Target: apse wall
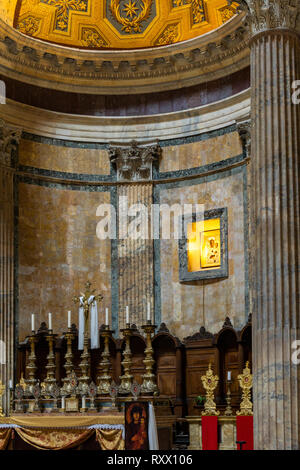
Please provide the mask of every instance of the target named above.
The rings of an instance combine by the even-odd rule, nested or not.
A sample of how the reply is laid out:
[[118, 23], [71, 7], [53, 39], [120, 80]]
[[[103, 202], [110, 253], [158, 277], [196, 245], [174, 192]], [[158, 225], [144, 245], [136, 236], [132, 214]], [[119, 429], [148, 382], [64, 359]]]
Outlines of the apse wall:
[[[96, 215], [97, 207], [103, 203], [110, 203], [117, 208], [118, 183], [116, 173], [109, 160], [107, 144], [77, 142], [70, 140], [48, 138], [23, 132], [18, 152], [15, 201], [16, 234], [15, 245], [17, 262], [15, 268], [17, 336], [21, 342], [29, 334], [31, 313], [35, 313], [37, 325], [47, 320], [48, 311], [53, 313], [53, 329], [57, 334], [66, 330], [67, 311], [72, 309], [73, 321], [78, 324], [76, 309], [71, 298], [79, 292], [88, 278], [104, 296], [100, 316], [103, 321], [103, 308], [109, 307], [113, 327], [117, 330], [119, 325], [119, 288], [118, 245], [121, 241], [100, 240], [95, 233], [99, 219]], [[178, 139], [161, 140], [162, 156], [158, 167], [153, 171], [153, 202], [173, 204], [180, 202], [204, 204], [206, 210], [226, 207], [228, 211], [228, 239], [229, 277], [221, 280], [179, 282], [178, 240], [154, 240], [154, 288], [155, 320], [157, 324], [165, 322], [172, 333], [182, 338], [195, 332], [202, 326], [213, 333], [219, 331], [226, 316], [230, 316], [234, 327], [239, 328], [244, 325], [249, 313], [248, 280], [248, 244], [247, 157], [234, 123], [223, 128]]]

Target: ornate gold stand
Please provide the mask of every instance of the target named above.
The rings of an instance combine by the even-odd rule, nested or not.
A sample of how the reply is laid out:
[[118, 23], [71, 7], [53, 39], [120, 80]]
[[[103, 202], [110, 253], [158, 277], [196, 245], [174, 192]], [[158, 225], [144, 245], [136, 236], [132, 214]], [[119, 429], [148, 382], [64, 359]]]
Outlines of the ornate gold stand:
[[90, 355], [88, 347], [89, 345], [89, 341], [88, 334], [87, 330], [85, 330], [84, 337], [84, 347], [83, 351], [81, 355], [81, 361], [79, 365], [80, 368], [82, 373], [78, 380], [79, 382], [79, 388], [81, 395], [87, 396], [89, 387], [90, 377]]
[[230, 386], [230, 382], [228, 382], [227, 394], [226, 399], [227, 404], [224, 415], [227, 416], [231, 416], [233, 415], [233, 411], [231, 407], [231, 395]]
[[71, 393], [70, 379], [73, 371], [74, 371], [73, 361], [72, 346], [72, 342], [75, 338], [75, 334], [71, 332], [73, 331], [69, 327], [67, 334], [66, 332], [65, 336], [67, 343], [67, 351], [65, 355], [65, 363], [64, 367], [66, 371], [66, 377], [62, 379], [63, 384], [62, 391], [62, 395], [66, 395]]
[[214, 391], [217, 386], [219, 380], [218, 376], [213, 374], [213, 372], [211, 368], [211, 364], [209, 364], [209, 366], [208, 370], [205, 375], [201, 377], [202, 382], [204, 387], [206, 391], [206, 400], [204, 406], [204, 410], [206, 410], [202, 412], [203, 417], [205, 415], [211, 416], [212, 415], [219, 416], [220, 412], [216, 410], [216, 404], [214, 400]]
[[46, 394], [48, 395], [52, 393], [52, 390], [55, 384], [56, 384], [55, 373], [56, 368], [55, 363], [55, 357], [53, 349], [54, 339], [55, 341], [55, 335], [53, 335], [52, 330], [49, 330], [49, 334], [46, 337], [47, 340], [49, 345], [49, 353], [47, 357], [48, 362], [46, 366], [47, 374], [45, 381], [46, 387]]
[[141, 394], [154, 394], [159, 395], [159, 390], [157, 386], [155, 376], [153, 373], [153, 366], [155, 362], [153, 355], [153, 351], [151, 339], [153, 332], [155, 331], [156, 325], [152, 325], [150, 320], [147, 324], [142, 326], [142, 329], [146, 332], [147, 343], [145, 351], [145, 358], [143, 362], [146, 368], [146, 372], [143, 376], [143, 382], [141, 386]]
[[110, 330], [108, 324], [100, 333], [104, 340], [104, 350], [102, 354], [100, 365], [101, 374], [97, 378], [98, 385], [97, 390], [100, 395], [107, 395], [110, 393], [110, 389], [112, 378], [109, 373], [110, 365], [109, 340], [112, 335], [113, 331], [114, 330]]
[[35, 344], [37, 341], [37, 339], [35, 335], [35, 332], [31, 332], [33, 333], [29, 338], [30, 348], [31, 348], [29, 357], [28, 358], [28, 363], [26, 366], [27, 373], [28, 379], [25, 380], [26, 384], [26, 395], [32, 395], [33, 393], [33, 388], [36, 384], [37, 383], [37, 379], [35, 377], [36, 372], [37, 368], [36, 365]]
[[87, 396], [89, 387], [90, 376], [90, 355], [88, 347], [89, 345], [89, 322], [88, 324], [90, 307], [91, 303], [90, 298], [93, 297], [93, 301], [101, 301], [104, 297], [100, 294], [96, 295], [94, 290], [91, 289], [91, 284], [88, 280], [85, 285], [85, 293], [81, 293], [81, 296], [74, 297], [73, 301], [78, 304], [83, 308], [84, 314], [84, 347], [83, 352], [81, 355], [81, 361], [80, 366], [82, 373], [81, 377], [79, 379], [79, 389], [82, 396]]
[[0, 417], [4, 417], [5, 416], [3, 412], [2, 399], [3, 396], [5, 392], [5, 385], [3, 385], [1, 379], [0, 382]]
[[130, 394], [131, 392], [132, 381], [133, 377], [130, 373], [132, 361], [131, 362], [132, 355], [130, 347], [130, 338], [134, 330], [130, 328], [130, 324], [126, 324], [126, 328], [121, 330], [123, 334], [125, 341], [125, 349], [123, 353], [124, 358], [121, 364], [123, 365], [124, 374], [120, 377], [119, 394]]
[[253, 414], [253, 406], [251, 400], [252, 377], [252, 375], [250, 372], [249, 365], [249, 361], [247, 361], [246, 366], [243, 370], [243, 374], [238, 375], [239, 384], [242, 389], [242, 401], [240, 405], [240, 411], [237, 411], [236, 415], [245, 416], [252, 416]]

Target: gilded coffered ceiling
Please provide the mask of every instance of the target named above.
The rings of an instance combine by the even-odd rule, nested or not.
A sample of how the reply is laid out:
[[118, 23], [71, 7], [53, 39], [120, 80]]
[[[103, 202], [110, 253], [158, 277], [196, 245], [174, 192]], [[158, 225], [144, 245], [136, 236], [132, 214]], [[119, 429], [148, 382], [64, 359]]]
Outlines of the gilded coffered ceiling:
[[233, 17], [236, 13], [237, 4], [228, 0], [2, 0], [0, 10], [1, 17], [23, 34], [35, 38], [58, 44], [89, 49], [132, 49], [168, 45], [197, 37], [214, 30]]

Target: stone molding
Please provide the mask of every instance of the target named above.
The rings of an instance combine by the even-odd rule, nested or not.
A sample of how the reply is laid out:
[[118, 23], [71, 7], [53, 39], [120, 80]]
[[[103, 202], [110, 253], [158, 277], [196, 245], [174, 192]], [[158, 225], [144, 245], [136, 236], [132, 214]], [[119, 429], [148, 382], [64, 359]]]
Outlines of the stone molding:
[[63, 114], [32, 107], [7, 99], [6, 105], [0, 106], [0, 118], [5, 119], [11, 126], [22, 127], [24, 132], [40, 136], [70, 141], [89, 143], [101, 143], [108, 144], [115, 142], [128, 145], [133, 139], [142, 144], [154, 144], [158, 140], [167, 140], [187, 137], [224, 128], [232, 125], [239, 121], [245, 121], [249, 119], [250, 113], [250, 91], [249, 89], [226, 99], [190, 110], [167, 113], [159, 115], [123, 117], [101, 117]]
[[9, 125], [4, 121], [0, 119], [0, 165], [8, 167], [12, 167], [12, 152], [16, 149], [21, 137], [21, 133], [22, 133], [21, 129], [16, 128]]
[[92, 51], [80, 50], [48, 43], [26, 36], [10, 27], [0, 20], [0, 74], [34, 85], [79, 93], [116, 94], [131, 94], [162, 91], [181, 87], [190, 86], [226, 76], [248, 66], [250, 61], [249, 33], [245, 23], [245, 13], [233, 17], [230, 21], [213, 31], [197, 38], [179, 43], [161, 47], [126, 51]]
[[271, 30], [286, 29], [300, 34], [300, 5], [299, 0], [237, 0], [240, 4], [242, 10], [248, 12], [248, 18], [250, 29], [253, 35], [255, 35]]
[[111, 163], [116, 167], [117, 173], [117, 181], [137, 181], [146, 180], [150, 181], [152, 178], [152, 167], [153, 163], [158, 162], [161, 152], [161, 148], [158, 144], [145, 147], [139, 147], [137, 141], [131, 141], [130, 146], [122, 147], [111, 145], [108, 150]]

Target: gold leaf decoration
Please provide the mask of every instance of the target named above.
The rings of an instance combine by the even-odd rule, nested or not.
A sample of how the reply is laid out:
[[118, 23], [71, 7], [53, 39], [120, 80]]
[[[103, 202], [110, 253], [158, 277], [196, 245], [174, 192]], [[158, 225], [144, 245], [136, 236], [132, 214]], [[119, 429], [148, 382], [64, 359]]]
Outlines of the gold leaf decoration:
[[172, 44], [178, 41], [179, 33], [179, 24], [177, 23], [178, 24], [173, 24], [168, 26], [163, 32], [160, 36], [155, 43], [155, 45], [160, 46], [165, 45]]
[[28, 16], [30, 17], [25, 18], [18, 23], [17, 28], [22, 33], [30, 36], [34, 36], [38, 31], [41, 20], [32, 16]]
[[[122, 25], [122, 31], [129, 33], [141, 33], [141, 23], [150, 17], [153, 0], [141, 0], [140, 4], [140, 8], [136, 6], [137, 2], [130, 0], [128, 2], [125, 6], [123, 10], [126, 14], [126, 18], [121, 15], [120, 0], [111, 0], [111, 4], [110, 6], [112, 14], [116, 21]], [[140, 10], [139, 14], [136, 12]]]
[[107, 43], [96, 29], [92, 28], [83, 28], [82, 30], [82, 34], [81, 38], [83, 46], [89, 47], [92, 48], [101, 48], [108, 47]]

